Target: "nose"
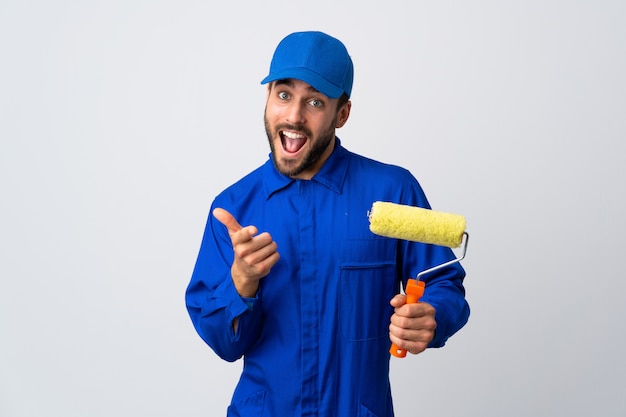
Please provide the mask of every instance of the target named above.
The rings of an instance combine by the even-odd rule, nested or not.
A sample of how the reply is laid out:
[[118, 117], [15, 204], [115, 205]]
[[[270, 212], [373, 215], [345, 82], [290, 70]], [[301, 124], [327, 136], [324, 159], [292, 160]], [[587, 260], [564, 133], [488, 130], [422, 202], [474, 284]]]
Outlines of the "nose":
[[287, 110], [286, 115], [286, 122], [293, 124], [303, 124], [305, 121], [305, 115], [304, 117], [305, 109], [305, 105], [299, 101], [295, 100], [290, 103], [290, 104]]

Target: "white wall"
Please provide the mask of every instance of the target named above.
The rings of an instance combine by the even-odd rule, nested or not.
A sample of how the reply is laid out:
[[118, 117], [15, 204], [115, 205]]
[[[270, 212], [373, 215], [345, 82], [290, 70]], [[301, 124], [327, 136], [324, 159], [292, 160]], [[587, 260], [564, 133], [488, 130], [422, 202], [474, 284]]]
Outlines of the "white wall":
[[262, 124], [264, 88], [260, 85], [276, 43], [290, 31], [319, 29], [341, 38], [349, 48], [356, 66], [351, 121], [338, 133], [349, 149], [409, 168], [420, 179], [435, 209], [465, 214], [470, 234], [466, 285], [472, 312], [469, 324], [442, 349], [392, 363], [396, 415], [477, 416], [626, 416], [626, 362], [624, 249], [626, 102], [626, 4], [619, 1], [392, 1], [372, 7], [361, 1], [290, 2], [274, 0], [223, 3], [192, 1], [0, 1], [0, 416], [218, 416], [224, 413], [242, 365], [222, 363], [196, 335], [186, 314], [183, 295], [193, 266], [209, 204], [215, 194], [266, 159], [268, 150]]

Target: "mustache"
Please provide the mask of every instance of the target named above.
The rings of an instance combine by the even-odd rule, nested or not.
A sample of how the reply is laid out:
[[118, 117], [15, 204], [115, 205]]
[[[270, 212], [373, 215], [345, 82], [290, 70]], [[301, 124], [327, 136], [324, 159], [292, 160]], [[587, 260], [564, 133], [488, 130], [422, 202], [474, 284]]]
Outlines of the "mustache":
[[305, 127], [296, 125], [286, 124], [280, 124], [282, 125], [277, 125], [275, 128], [277, 132], [285, 130], [296, 131], [294, 132], [300, 133], [310, 138], [313, 135], [311, 131]]

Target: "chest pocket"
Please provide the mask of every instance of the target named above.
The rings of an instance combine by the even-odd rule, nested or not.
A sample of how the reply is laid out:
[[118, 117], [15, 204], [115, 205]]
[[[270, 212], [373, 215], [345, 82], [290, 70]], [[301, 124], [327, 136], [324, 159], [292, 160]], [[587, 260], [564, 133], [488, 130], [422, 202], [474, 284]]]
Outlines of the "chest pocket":
[[367, 239], [350, 240], [343, 242], [340, 257], [340, 279], [339, 312], [342, 316], [340, 320], [340, 327], [342, 335], [347, 341], [362, 341], [384, 337], [388, 337], [389, 322], [393, 309], [388, 302], [398, 292], [399, 282], [396, 275], [395, 246], [393, 239], [376, 239]]

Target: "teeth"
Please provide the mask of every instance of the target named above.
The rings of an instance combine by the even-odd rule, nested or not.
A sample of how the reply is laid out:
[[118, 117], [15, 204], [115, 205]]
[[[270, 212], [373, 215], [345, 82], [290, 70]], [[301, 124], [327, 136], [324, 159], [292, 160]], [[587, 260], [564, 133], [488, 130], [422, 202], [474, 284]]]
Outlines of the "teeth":
[[298, 133], [283, 131], [283, 135], [290, 139], [301, 139], [305, 137], [304, 135]]

